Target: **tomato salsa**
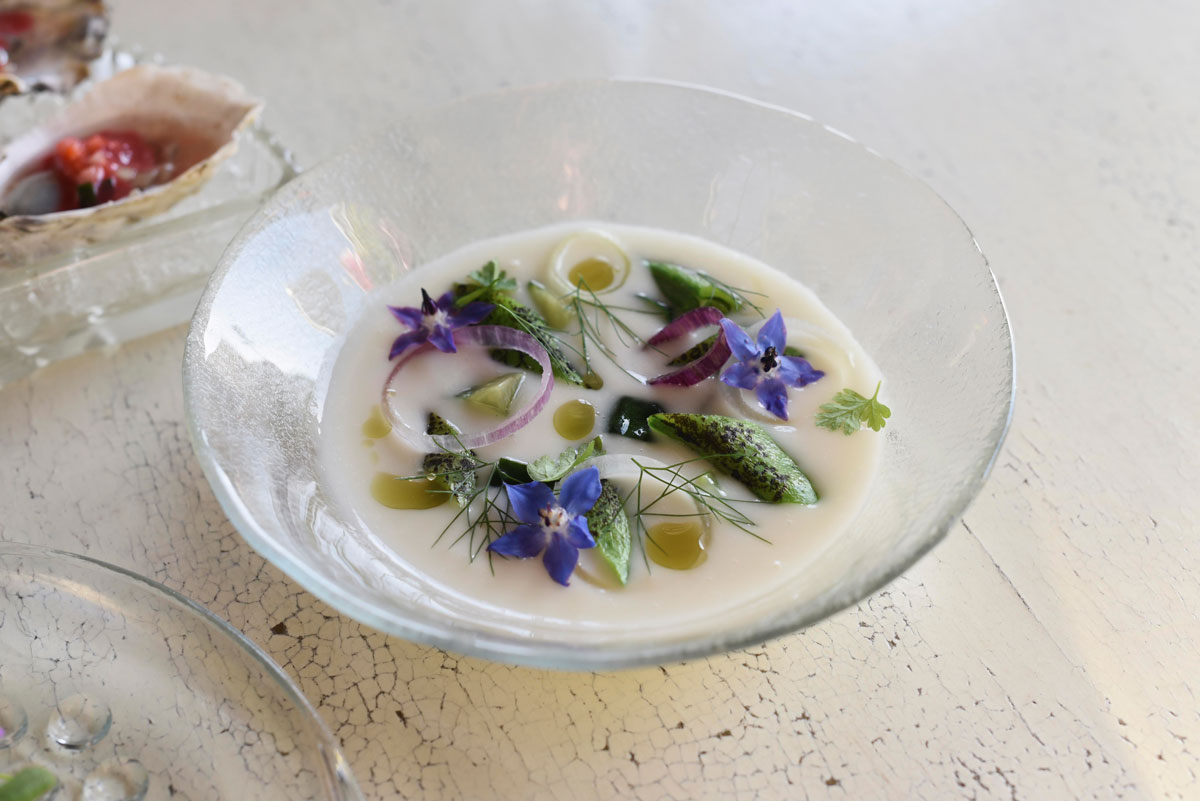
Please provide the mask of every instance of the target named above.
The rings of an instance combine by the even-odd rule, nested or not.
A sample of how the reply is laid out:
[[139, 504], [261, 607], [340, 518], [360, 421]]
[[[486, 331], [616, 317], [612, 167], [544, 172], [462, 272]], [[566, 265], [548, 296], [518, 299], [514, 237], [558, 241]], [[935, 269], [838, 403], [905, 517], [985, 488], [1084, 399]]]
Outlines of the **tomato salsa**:
[[138, 134], [131, 131], [102, 131], [83, 138], [69, 137], [59, 140], [42, 169], [53, 171], [60, 185], [60, 211], [86, 207], [126, 197], [136, 188], [140, 188], [153, 183], [159, 167], [155, 149]]

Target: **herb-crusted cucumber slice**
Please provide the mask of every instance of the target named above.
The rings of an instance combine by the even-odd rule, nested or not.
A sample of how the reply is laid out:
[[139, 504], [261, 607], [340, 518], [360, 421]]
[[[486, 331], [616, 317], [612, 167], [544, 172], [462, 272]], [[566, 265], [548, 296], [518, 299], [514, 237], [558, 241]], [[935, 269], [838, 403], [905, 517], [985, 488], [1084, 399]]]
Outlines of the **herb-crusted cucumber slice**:
[[597, 551], [601, 556], [614, 570], [621, 584], [625, 584], [628, 579], [631, 557], [631, 541], [629, 521], [624, 509], [619, 491], [609, 481], [602, 481], [603, 488], [596, 502], [587, 514], [588, 528], [596, 542]]
[[771, 437], [763, 427], [754, 422], [710, 414], [661, 413], [648, 417], [648, 425], [653, 431], [682, 442], [723, 472], [738, 480], [760, 498], [775, 503], [814, 504], [819, 496], [808, 478], [798, 465]]
[[[423, 472], [432, 477], [435, 484], [451, 493], [460, 507], [465, 507], [474, 496], [477, 484], [476, 470], [481, 463], [474, 451], [469, 450], [435, 452], [426, 454], [422, 463]], [[430, 412], [425, 433], [435, 436], [453, 435], [460, 433], [456, 427], [444, 418], [434, 412]]]

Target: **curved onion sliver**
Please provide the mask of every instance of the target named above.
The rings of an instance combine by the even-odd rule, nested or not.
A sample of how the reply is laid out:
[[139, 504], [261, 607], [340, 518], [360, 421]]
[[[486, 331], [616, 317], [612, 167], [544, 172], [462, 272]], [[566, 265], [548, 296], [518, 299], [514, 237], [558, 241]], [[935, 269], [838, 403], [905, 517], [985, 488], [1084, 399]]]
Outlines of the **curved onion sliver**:
[[466, 345], [519, 351], [535, 359], [542, 368], [541, 382], [532, 400], [494, 428], [469, 434], [432, 436], [413, 429], [397, 418], [389, 400], [398, 390], [392, 386], [406, 364], [419, 355], [435, 349], [428, 343], [408, 350], [400, 356], [395, 366], [384, 383], [381, 406], [382, 414], [392, 427], [392, 433], [420, 450], [431, 451], [440, 449], [455, 450], [483, 447], [504, 439], [524, 427], [538, 415], [548, 402], [554, 382], [551, 364], [546, 350], [530, 334], [507, 327], [491, 325], [478, 325], [455, 329], [454, 336], [456, 346]]

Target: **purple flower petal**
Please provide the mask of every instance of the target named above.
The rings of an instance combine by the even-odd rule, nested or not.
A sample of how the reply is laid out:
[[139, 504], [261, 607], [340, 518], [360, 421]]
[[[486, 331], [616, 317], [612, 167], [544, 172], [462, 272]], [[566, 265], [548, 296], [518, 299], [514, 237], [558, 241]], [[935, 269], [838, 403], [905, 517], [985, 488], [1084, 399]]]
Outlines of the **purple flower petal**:
[[557, 532], [552, 535], [543, 555], [543, 564], [552, 579], [564, 586], [569, 586], [568, 580], [578, 561], [578, 549], [567, 541], [563, 535]]
[[801, 388], [818, 380], [824, 376], [824, 372], [816, 369], [804, 358], [788, 356], [782, 356], [778, 370], [779, 377], [789, 386]]
[[428, 341], [432, 344], [439, 350], [446, 353], [456, 353], [457, 351], [453, 335], [453, 331], [449, 326], [440, 324], [434, 326], [428, 337]]
[[428, 337], [427, 332], [418, 329], [404, 333], [395, 339], [392, 345], [389, 355], [389, 360], [394, 359], [410, 347], [425, 342]]
[[538, 555], [547, 546], [547, 534], [541, 525], [525, 524], [508, 532], [488, 545], [488, 550], [505, 555], [520, 558], [528, 558]]
[[440, 296], [435, 302], [437, 309], [441, 311], [449, 311], [453, 309], [454, 301], [453, 294], [451, 291], [447, 291]]
[[761, 382], [756, 389], [756, 395], [760, 403], [767, 411], [783, 420], [788, 420], [787, 406], [788, 400], [786, 384], [779, 378], [771, 378]]
[[421, 310], [423, 315], [427, 317], [436, 314], [439, 309], [438, 308], [435, 302], [425, 289], [421, 288], [422, 300]]
[[518, 520], [527, 524], [541, 524], [540, 512], [547, 507], [556, 505], [556, 500], [553, 492], [548, 485], [538, 482], [516, 485], [506, 485], [507, 494], [514, 513]]
[[388, 306], [389, 311], [393, 314], [394, 317], [409, 328], [415, 330], [421, 328], [423, 319], [422, 311], [418, 308], [412, 307], [400, 307]]
[[451, 311], [448, 316], [453, 327], [457, 328], [477, 324], [487, 317], [496, 305], [482, 302], [473, 302], [460, 309]]
[[735, 358], [739, 361], [744, 361], [757, 358], [759, 351], [754, 342], [747, 333], [730, 320], [722, 319], [720, 324], [726, 335], [727, 342]]
[[586, 517], [581, 516], [571, 519], [566, 535], [568, 542], [573, 546], [580, 549], [587, 549], [595, 547], [596, 543], [590, 532]]
[[756, 361], [740, 361], [732, 364], [721, 374], [720, 379], [723, 383], [733, 387], [746, 390], [753, 389], [757, 386], [760, 380], [760, 373]]
[[786, 329], [781, 312], [778, 308], [776, 311], [759, 330], [757, 339], [758, 351], [764, 352], [770, 347], [774, 347], [778, 353], [782, 353], [786, 345]]
[[583, 515], [593, 507], [602, 490], [597, 468], [593, 466], [575, 472], [563, 479], [559, 492], [560, 504], [570, 515]]

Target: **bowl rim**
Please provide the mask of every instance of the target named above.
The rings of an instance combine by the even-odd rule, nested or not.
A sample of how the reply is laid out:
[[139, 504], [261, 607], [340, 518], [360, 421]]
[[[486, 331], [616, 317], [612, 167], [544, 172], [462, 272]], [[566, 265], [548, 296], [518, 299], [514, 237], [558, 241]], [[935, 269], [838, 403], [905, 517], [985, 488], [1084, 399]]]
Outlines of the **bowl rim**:
[[0, 561], [10, 558], [43, 560], [50, 563], [61, 561], [90, 570], [114, 574], [120, 579], [152, 593], [161, 595], [212, 626], [245, 652], [271, 677], [314, 728], [318, 739], [317, 750], [325, 772], [324, 781], [333, 801], [362, 801], [363, 796], [336, 739], [322, 717], [296, 684], [271, 657], [267, 652], [229, 622], [198, 602], [155, 580], [126, 568], [91, 556], [28, 543], [4, 541], [0, 543]]
[[1012, 420], [1016, 395], [1016, 357], [1009, 314], [991, 265], [967, 223], [943, 197], [919, 177], [854, 138], [803, 113], [724, 90], [676, 80], [616, 77], [557, 81], [499, 89], [408, 112], [398, 119], [418, 117], [501, 96], [629, 85], [642, 88], [672, 89], [720, 98], [792, 118], [852, 143], [886, 168], [898, 172], [938, 200], [964, 230], [982, 261], [1000, 316], [1008, 360], [1008, 393], [1004, 412], [992, 422], [984, 443], [991, 450], [945, 506], [937, 524], [891, 561], [848, 590], [829, 591], [808, 603], [805, 614], [763, 627], [629, 649], [531, 640], [489, 632], [456, 632], [395, 615], [398, 606], [386, 607], [364, 601], [324, 576], [307, 571], [258, 524], [243, 503], [211, 451], [198, 424], [192, 375], [204, 362], [203, 340], [215, 297], [243, 249], [258, 233], [254, 230], [270, 200], [293, 182], [347, 157], [388, 129], [381, 129], [357, 140], [350, 148], [325, 159], [272, 194], [229, 244], [210, 278], [189, 325], [182, 368], [187, 425], [197, 457], [219, 503], [233, 525], [252, 548], [312, 594], [341, 613], [386, 634], [456, 653], [528, 667], [586, 671], [615, 670], [697, 659], [748, 647], [804, 629], [871, 596], [905, 572], [946, 537], [982, 488], [1002, 448]]

